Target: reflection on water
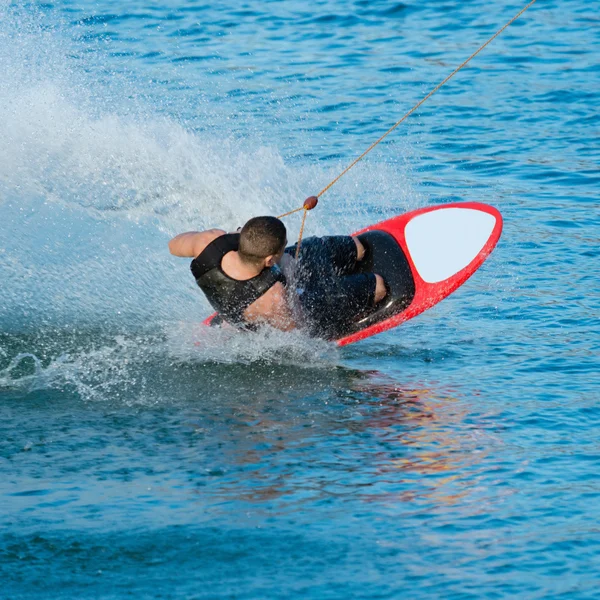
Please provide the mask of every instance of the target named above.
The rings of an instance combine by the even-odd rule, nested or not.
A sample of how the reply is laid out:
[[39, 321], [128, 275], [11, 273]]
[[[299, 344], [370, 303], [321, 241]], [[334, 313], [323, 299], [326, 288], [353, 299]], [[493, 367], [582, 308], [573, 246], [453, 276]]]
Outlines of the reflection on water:
[[[476, 467], [485, 455], [485, 451], [481, 450], [482, 445], [489, 446], [493, 440], [485, 430], [476, 423], [471, 426], [465, 424], [469, 416], [469, 409], [449, 392], [427, 388], [400, 390], [394, 383], [376, 385], [377, 399], [384, 398], [379, 415], [370, 420], [369, 426], [391, 444], [402, 449], [400, 455], [390, 453], [381, 456], [380, 471], [384, 478], [395, 479], [396, 483], [409, 485], [414, 479], [422, 480], [427, 477], [427, 486], [419, 494], [438, 503], [453, 504], [460, 500], [465, 500], [474, 484], [477, 473]], [[409, 489], [396, 495], [391, 493], [386, 500], [414, 501], [418, 493]]]
[[[431, 510], [440, 505], [470, 504], [469, 494], [481, 497], [478, 465], [497, 443], [491, 418], [478, 415], [470, 401], [439, 385], [407, 386], [380, 372], [348, 369], [320, 359], [313, 364], [281, 364], [264, 358], [253, 362], [209, 363], [169, 354], [161, 335], [114, 338], [88, 335], [81, 336], [67, 336], [59, 343], [55, 335], [49, 339], [3, 339], [9, 365], [4, 370], [5, 408], [19, 407], [9, 412], [4, 424], [13, 433], [2, 454], [14, 462], [16, 481], [35, 481], [34, 490], [51, 490], [56, 501], [68, 501], [84, 523], [92, 516], [85, 497], [101, 491], [102, 505], [112, 507], [104, 517], [110, 521], [142, 514], [149, 503], [167, 520], [178, 522], [199, 511], [208, 519], [235, 510], [240, 513], [301, 515], [302, 509], [320, 507], [341, 510], [341, 503], [374, 505], [398, 512], [400, 504], [410, 501], [412, 510]], [[51, 518], [51, 511], [35, 494], [26, 500], [13, 501], [15, 510], [35, 509], [39, 519]], [[81, 483], [79, 492], [68, 491], [55, 484], [74, 471]], [[41, 409], [45, 413], [44, 430], [55, 434], [39, 439]], [[24, 452], [35, 453], [36, 460], [24, 459]]]
[[[302, 505], [328, 502], [334, 498], [390, 504], [409, 501], [432, 505], [468, 502], [468, 494], [477, 489], [478, 465], [498, 441], [488, 430], [494, 427], [489, 418], [471, 419], [468, 405], [447, 391], [440, 389], [404, 387], [378, 372], [351, 371], [339, 368], [318, 379], [313, 372], [303, 381], [294, 377], [288, 390], [255, 389], [243, 404], [220, 405], [220, 422], [212, 422], [213, 444], [219, 447], [219, 467], [213, 471], [215, 477], [210, 486], [196, 490], [203, 502], [217, 505], [221, 502], [249, 502], [260, 507], [270, 500], [269, 509], [287, 513], [297, 511]], [[205, 414], [194, 426], [197, 431], [206, 434]]]

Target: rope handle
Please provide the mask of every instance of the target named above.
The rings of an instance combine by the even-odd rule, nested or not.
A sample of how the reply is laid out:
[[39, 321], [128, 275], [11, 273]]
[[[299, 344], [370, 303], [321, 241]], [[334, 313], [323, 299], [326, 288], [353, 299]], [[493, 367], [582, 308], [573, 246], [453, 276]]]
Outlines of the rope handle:
[[301, 210], [309, 211], [313, 209], [317, 206], [318, 202], [318, 196], [309, 196], [304, 202], [302, 206], [287, 212], [277, 217], [279, 220], [285, 217], [300, 211]]
[[299, 234], [295, 256], [295, 258], [298, 258], [300, 250], [306, 219], [308, 212], [316, 207], [318, 203], [318, 196], [309, 196], [304, 202], [302, 206], [298, 208], [292, 210], [277, 217], [279, 219], [283, 218], [289, 215], [293, 214], [302, 210], [304, 211]]

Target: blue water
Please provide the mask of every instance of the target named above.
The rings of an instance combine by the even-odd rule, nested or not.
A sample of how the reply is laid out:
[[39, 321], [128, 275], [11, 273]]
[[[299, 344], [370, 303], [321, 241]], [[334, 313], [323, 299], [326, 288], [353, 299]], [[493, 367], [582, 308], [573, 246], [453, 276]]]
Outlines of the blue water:
[[[216, 2], [74, 0], [54, 3], [0, 3], [0, 598], [453, 598], [600, 598], [600, 444], [600, 210], [600, 20], [597, 2], [541, 0], [324, 196], [307, 222], [307, 235], [342, 233], [409, 209], [456, 200], [486, 201], [500, 208], [506, 223], [500, 245], [473, 278], [442, 303], [400, 328], [343, 349], [294, 334], [261, 333], [248, 339], [201, 331], [197, 323], [210, 312], [188, 272], [188, 264], [168, 255], [166, 243], [175, 232], [212, 226], [235, 227], [252, 215], [285, 212], [319, 190], [523, 6], [518, 2], [361, 0]], [[292, 240], [300, 225], [296, 215], [288, 220]]]

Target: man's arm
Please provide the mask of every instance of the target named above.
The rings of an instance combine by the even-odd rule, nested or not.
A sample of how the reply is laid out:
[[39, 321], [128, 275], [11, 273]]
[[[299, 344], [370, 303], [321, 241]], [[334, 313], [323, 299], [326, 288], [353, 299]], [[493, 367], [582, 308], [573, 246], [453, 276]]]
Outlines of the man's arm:
[[170, 240], [169, 245], [170, 253], [176, 256], [181, 257], [195, 258], [205, 249], [208, 244], [218, 237], [227, 233], [223, 230], [219, 229], [210, 229], [202, 232], [188, 232], [180, 234]]
[[247, 321], [254, 323], [266, 323], [277, 329], [284, 331], [289, 331], [295, 329], [296, 327], [286, 296], [285, 288], [281, 283], [277, 283], [248, 307], [244, 312], [244, 316]]

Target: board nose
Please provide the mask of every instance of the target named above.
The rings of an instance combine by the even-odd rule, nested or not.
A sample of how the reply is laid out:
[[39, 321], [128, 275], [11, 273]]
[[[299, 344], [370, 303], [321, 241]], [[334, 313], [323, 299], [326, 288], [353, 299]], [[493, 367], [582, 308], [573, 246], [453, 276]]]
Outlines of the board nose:
[[424, 281], [431, 284], [439, 283], [451, 277], [468, 266], [483, 253], [490, 240], [499, 218], [490, 212], [473, 208], [448, 207], [424, 213], [415, 217], [407, 223], [405, 230], [406, 244], [417, 272]]

